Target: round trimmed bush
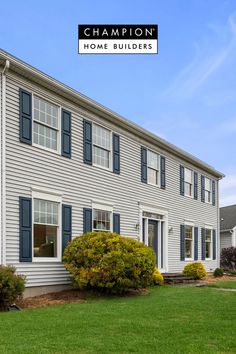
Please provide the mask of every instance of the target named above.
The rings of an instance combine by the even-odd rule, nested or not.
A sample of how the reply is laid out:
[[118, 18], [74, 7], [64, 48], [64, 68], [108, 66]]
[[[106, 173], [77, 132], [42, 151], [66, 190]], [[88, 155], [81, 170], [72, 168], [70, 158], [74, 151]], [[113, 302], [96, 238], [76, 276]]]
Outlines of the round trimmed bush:
[[63, 260], [66, 268], [71, 273], [74, 284], [81, 289], [86, 288], [91, 288], [106, 291], [112, 293], [123, 293], [131, 289], [145, 288], [153, 283], [153, 274], [155, 267], [155, 255], [152, 249], [140, 242], [126, 237], [121, 236], [115, 233], [99, 232], [91, 232], [75, 238], [68, 244], [65, 250]]
[[216, 268], [213, 273], [214, 277], [222, 277], [224, 274], [224, 269], [220, 268]]
[[15, 268], [11, 266], [0, 266], [0, 310], [6, 310], [9, 305], [11, 305], [22, 297], [25, 286], [25, 279], [23, 276], [15, 274]]
[[196, 279], [201, 279], [205, 277], [207, 273], [206, 272], [204, 265], [200, 262], [194, 262], [186, 265], [183, 271], [184, 275], [191, 277], [193, 277]]
[[153, 281], [154, 285], [162, 285], [164, 283], [164, 279], [162, 275], [156, 266], [153, 273]]

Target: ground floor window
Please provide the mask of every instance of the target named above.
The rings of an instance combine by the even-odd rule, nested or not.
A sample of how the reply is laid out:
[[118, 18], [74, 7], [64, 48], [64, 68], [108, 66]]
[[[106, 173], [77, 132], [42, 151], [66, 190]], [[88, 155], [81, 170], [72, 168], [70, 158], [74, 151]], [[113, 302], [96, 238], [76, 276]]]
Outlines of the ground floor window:
[[207, 259], [211, 259], [212, 257], [212, 230], [206, 228], [205, 231], [206, 239], [205, 237], [206, 251], [205, 258]]
[[189, 225], [185, 225], [184, 229], [185, 233], [185, 258], [188, 259], [193, 259], [193, 226]]
[[33, 201], [33, 238], [33, 257], [38, 258], [58, 258], [58, 239], [59, 231], [58, 233], [59, 225], [59, 203], [51, 201], [40, 199], [35, 198]]
[[93, 230], [96, 231], [105, 231], [110, 232], [112, 228], [111, 227], [111, 220], [112, 212], [110, 211], [98, 209], [93, 209]]

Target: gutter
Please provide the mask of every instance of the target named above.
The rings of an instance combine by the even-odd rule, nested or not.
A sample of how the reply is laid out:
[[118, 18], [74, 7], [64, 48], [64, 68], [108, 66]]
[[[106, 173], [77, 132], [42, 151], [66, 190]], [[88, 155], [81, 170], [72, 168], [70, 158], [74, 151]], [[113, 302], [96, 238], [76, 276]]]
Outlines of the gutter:
[[1, 74], [1, 96], [2, 100], [1, 109], [1, 130], [0, 134], [1, 144], [1, 183], [1, 190], [0, 194], [1, 198], [0, 222], [1, 228], [0, 234], [1, 246], [1, 252], [0, 254], [1, 264], [6, 265], [6, 75], [9, 69], [10, 65], [10, 61], [7, 59], [4, 67]]
[[211, 174], [219, 179], [225, 177], [224, 174], [216, 170], [211, 166], [205, 163], [199, 159], [181, 149], [161, 138], [116, 113], [73, 89], [46, 74], [41, 71], [0, 49], [0, 59], [7, 59], [11, 60], [11, 70], [20, 72], [20, 75], [25, 75], [29, 80], [29, 75], [32, 75], [31, 80], [41, 80], [41, 85], [49, 85], [51, 90], [60, 90], [60, 95], [65, 97], [91, 112], [95, 114], [98, 114], [109, 121], [114, 122], [114, 118], [119, 125], [119, 126], [137, 136], [141, 139], [144, 139], [153, 144], [200, 168]]

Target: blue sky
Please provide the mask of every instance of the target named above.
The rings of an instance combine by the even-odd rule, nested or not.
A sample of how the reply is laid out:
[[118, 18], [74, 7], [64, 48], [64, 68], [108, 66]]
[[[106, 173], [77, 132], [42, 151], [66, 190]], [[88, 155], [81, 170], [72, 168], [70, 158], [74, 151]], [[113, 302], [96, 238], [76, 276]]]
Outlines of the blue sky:
[[[194, 0], [155, 0], [143, 1], [137, 0], [129, 1], [125, 0], [113, 1], [104, 0], [30, 1], [9, 1], [1, 2], [0, 21], [0, 47], [128, 118], [200, 158], [226, 174], [226, 178], [221, 183], [221, 205], [236, 204], [236, 199], [236, 0]], [[159, 24], [159, 54], [150, 56], [140, 55], [84, 55], [77, 55], [77, 25], [81, 23], [121, 23], [141, 24], [150, 23]]]

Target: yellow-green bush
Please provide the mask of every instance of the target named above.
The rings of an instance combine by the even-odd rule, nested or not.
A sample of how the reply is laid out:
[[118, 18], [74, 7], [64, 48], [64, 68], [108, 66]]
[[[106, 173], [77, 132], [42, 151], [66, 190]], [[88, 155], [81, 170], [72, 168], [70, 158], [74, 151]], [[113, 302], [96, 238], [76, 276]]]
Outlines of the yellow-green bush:
[[207, 273], [206, 272], [204, 265], [200, 262], [194, 262], [186, 265], [183, 272], [186, 276], [193, 277], [196, 279], [201, 279], [205, 277]]
[[162, 275], [156, 266], [153, 273], [153, 281], [154, 285], [162, 285], [164, 283], [164, 279]]
[[86, 288], [92, 288], [106, 291], [112, 293], [123, 293], [130, 289], [134, 289], [143, 288], [153, 284], [153, 274], [155, 267], [155, 256], [153, 250], [142, 243], [135, 240], [124, 237], [114, 233], [100, 232], [91, 232], [75, 238], [70, 242], [65, 250], [63, 260], [66, 268], [71, 273], [74, 284], [81, 289]]

